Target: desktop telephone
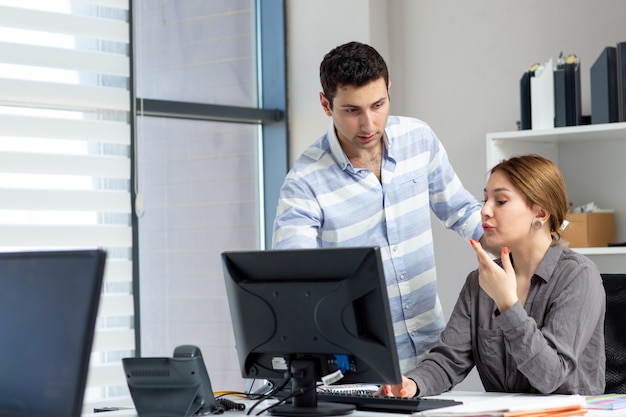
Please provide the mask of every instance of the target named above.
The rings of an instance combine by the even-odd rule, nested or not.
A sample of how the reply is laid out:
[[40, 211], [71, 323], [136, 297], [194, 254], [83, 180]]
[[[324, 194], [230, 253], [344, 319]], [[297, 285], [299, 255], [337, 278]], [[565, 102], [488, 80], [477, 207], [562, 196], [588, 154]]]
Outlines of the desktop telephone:
[[189, 417], [195, 415], [220, 414], [224, 412], [224, 407], [216, 401], [211, 386], [209, 377], [199, 348], [192, 345], [183, 345], [176, 347], [171, 358], [163, 357], [135, 357], [123, 358], [122, 361], [132, 399], [139, 416], [145, 415], [176, 416]]

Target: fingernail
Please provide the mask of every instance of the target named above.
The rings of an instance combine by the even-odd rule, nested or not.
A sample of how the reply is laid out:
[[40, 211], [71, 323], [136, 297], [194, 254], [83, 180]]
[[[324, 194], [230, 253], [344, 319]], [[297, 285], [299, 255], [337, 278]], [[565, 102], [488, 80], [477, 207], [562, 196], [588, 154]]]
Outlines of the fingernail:
[[400, 395], [403, 397], [404, 397], [408, 394], [407, 393], [405, 389], [403, 389], [400, 391]]
[[504, 247], [503, 250], [503, 254], [508, 255], [509, 253], [508, 247]]
[[474, 246], [475, 245], [475, 241], [472, 239], [470, 239], [469, 242], [471, 246]]
[[389, 395], [391, 392], [390, 388], [389, 386], [385, 386], [385, 394]]

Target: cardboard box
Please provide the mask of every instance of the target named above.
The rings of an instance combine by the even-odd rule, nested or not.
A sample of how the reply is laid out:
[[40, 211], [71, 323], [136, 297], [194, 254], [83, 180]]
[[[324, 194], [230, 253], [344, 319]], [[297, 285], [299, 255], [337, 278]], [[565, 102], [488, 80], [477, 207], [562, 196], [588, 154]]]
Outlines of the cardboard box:
[[574, 213], [567, 216], [569, 223], [566, 229], [561, 233], [562, 239], [568, 241], [570, 247], [607, 247], [609, 243], [614, 243], [614, 213], [606, 212], [590, 212], [586, 213]]

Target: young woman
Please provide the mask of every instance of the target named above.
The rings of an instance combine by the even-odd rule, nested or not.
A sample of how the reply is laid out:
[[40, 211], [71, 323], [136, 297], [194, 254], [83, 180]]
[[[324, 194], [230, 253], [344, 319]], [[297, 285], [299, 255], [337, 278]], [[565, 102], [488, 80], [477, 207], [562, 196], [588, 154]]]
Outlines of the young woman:
[[404, 375], [402, 385], [384, 386], [382, 390], [384, 394], [407, 397], [433, 395], [449, 390], [464, 379], [475, 365], [486, 391], [593, 395], [603, 393], [605, 384], [604, 319], [605, 295], [600, 273], [589, 259], [560, 244], [560, 234], [568, 208], [565, 182], [556, 165], [539, 155], [525, 155], [505, 160], [493, 168], [484, 191], [484, 205], [481, 211], [485, 242], [492, 247], [501, 247], [501, 258], [494, 261], [478, 242], [470, 240], [478, 260], [478, 269], [469, 274], [445, 329], [438, 343], [418, 366]]

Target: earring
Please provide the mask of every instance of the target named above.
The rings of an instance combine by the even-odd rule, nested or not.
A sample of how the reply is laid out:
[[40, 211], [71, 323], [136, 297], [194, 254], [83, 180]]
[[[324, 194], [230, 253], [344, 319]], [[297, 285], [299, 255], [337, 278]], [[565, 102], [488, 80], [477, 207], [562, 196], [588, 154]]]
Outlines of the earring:
[[533, 229], [538, 230], [542, 229], [543, 223], [540, 219], [535, 219], [532, 223], [532, 225]]

